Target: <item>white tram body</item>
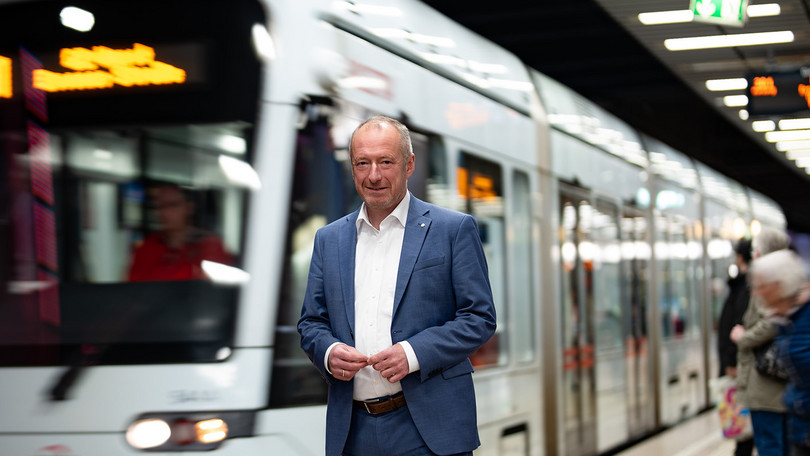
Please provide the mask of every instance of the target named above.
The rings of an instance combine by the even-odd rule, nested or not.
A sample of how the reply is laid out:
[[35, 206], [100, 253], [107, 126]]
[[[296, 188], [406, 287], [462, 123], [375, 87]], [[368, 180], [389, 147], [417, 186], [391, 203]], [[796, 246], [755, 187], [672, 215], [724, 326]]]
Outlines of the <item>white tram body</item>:
[[[78, 31], [59, 2], [0, 1], [0, 137], [3, 152], [0, 191], [0, 443], [3, 454], [26, 455], [211, 454], [244, 456], [266, 454], [319, 455], [324, 449], [325, 385], [299, 348], [296, 328], [315, 230], [359, 206], [348, 171], [347, 141], [355, 125], [376, 112], [403, 120], [413, 132], [417, 169], [408, 187], [419, 198], [476, 215], [486, 251], [498, 316], [496, 337], [473, 356], [481, 445], [475, 455], [586, 455], [612, 450], [713, 406], [707, 384], [717, 371], [715, 332], [734, 240], [764, 225], [785, 228], [785, 218], [775, 203], [638, 131], [557, 82], [525, 66], [515, 56], [416, 1], [204, 1], [82, 2], [81, 9], [95, 19], [89, 31]], [[156, 227], [149, 186], [161, 182], [177, 183], [190, 191], [199, 227], [218, 235], [234, 260], [229, 264], [207, 262], [204, 279], [128, 281], [131, 251]]]

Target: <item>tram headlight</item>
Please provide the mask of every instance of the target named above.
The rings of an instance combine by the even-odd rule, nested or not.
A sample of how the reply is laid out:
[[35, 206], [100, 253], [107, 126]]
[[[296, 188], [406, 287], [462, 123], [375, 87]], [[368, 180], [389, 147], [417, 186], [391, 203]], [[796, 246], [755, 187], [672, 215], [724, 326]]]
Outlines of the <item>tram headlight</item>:
[[139, 420], [130, 425], [126, 433], [126, 438], [128, 443], [135, 448], [140, 449], [145, 449], [157, 447], [167, 442], [171, 436], [172, 432], [169, 424], [162, 420], [158, 419], [146, 419]]
[[126, 439], [129, 445], [136, 449], [148, 451], [191, 451], [210, 450], [219, 447], [223, 441], [229, 438], [250, 436], [254, 433], [255, 411], [239, 411], [237, 412], [220, 412], [202, 413], [198, 412], [180, 413], [155, 413], [142, 415], [132, 422], [126, 433]]

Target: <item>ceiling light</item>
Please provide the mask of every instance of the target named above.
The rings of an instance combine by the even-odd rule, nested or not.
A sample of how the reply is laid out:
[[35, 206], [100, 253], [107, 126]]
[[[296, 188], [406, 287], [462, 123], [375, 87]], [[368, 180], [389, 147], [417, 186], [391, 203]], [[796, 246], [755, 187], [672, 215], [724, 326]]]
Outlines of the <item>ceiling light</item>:
[[776, 126], [774, 122], [769, 120], [763, 121], [756, 121], [752, 122], [752, 129], [757, 132], [767, 132], [775, 130]]
[[731, 95], [723, 97], [723, 102], [725, 106], [731, 107], [735, 107], [746, 106], [748, 103], [748, 97], [745, 95]]
[[778, 151], [784, 152], [794, 150], [806, 149], [810, 149], [810, 140], [803, 141], [783, 141], [777, 142], [775, 146]]
[[[690, 22], [694, 19], [694, 13], [690, 10], [673, 10], [671, 11], [647, 12], [638, 14], [638, 18], [641, 23], [645, 25], [654, 25]], [[775, 16], [781, 13], [780, 5], [776, 3], [769, 4], [749, 5], [746, 10], [748, 17], [754, 17]]]
[[745, 33], [741, 34], [705, 36], [667, 39], [664, 42], [665, 47], [671, 51], [675, 51], [726, 47], [749, 46], [793, 42], [794, 34], [790, 31], [777, 31], [775, 32]]
[[744, 121], [749, 119], [749, 112], [745, 109], [741, 109], [738, 113], [739, 116], [741, 120], [745, 120]]
[[95, 21], [94, 16], [91, 12], [85, 10], [77, 7], [69, 6], [62, 9], [60, 13], [60, 19], [62, 24], [66, 27], [74, 29], [82, 32], [86, 32], [92, 29]]
[[712, 91], [716, 91], [739, 90], [746, 89], [748, 85], [746, 78], [730, 78], [728, 79], [719, 79], [707, 80], [705, 84], [708, 90]]
[[781, 6], [777, 3], [768, 3], [770, 4], [749, 5], [747, 8], [747, 15], [750, 17], [778, 16], [777, 15], [781, 14]]
[[791, 160], [795, 160], [801, 158], [810, 158], [810, 149], [799, 149], [797, 150], [792, 150], [786, 151], [786, 158]]
[[694, 16], [691, 10], [675, 10], [673, 11], [666, 11], [641, 13], [637, 16], [640, 22], [645, 25], [654, 25], [672, 23], [692, 22]]
[[802, 118], [798, 119], [784, 119], [779, 121], [779, 128], [782, 130], [808, 129], [810, 129], [810, 118]]
[[810, 158], [799, 158], [795, 160], [795, 164], [797, 167], [806, 168], [810, 167]]
[[810, 130], [789, 130], [787, 131], [771, 131], [766, 133], [765, 136], [766, 141], [771, 142], [789, 141], [810, 140]]

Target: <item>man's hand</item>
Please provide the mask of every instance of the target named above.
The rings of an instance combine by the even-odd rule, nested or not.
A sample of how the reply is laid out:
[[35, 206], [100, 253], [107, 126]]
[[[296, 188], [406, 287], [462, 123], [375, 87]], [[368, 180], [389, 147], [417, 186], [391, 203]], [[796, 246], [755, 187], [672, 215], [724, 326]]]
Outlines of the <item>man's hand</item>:
[[382, 377], [393, 383], [400, 381], [409, 373], [409, 365], [405, 351], [400, 344], [396, 344], [370, 357], [368, 362], [373, 368], [381, 373]]
[[738, 324], [733, 327], [731, 331], [729, 336], [732, 341], [736, 343], [742, 337], [745, 332], [744, 328], [743, 326]]
[[329, 366], [333, 377], [339, 380], [347, 381], [351, 380], [358, 371], [369, 364], [369, 358], [353, 347], [345, 344], [339, 344], [334, 347], [329, 354]]

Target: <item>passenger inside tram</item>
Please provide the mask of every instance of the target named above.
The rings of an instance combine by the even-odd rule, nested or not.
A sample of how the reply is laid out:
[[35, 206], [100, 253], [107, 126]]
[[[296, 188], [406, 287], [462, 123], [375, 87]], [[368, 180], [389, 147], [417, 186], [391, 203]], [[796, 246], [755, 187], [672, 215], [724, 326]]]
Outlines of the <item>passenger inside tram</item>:
[[206, 277], [202, 267], [203, 260], [229, 265], [233, 264], [233, 256], [226, 251], [220, 238], [215, 234], [194, 225], [195, 204], [189, 192], [175, 184], [164, 183], [151, 188], [152, 209], [155, 213], [160, 229], [148, 235], [135, 249], [128, 274], [128, 281], [158, 281], [202, 279]]

